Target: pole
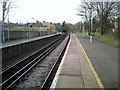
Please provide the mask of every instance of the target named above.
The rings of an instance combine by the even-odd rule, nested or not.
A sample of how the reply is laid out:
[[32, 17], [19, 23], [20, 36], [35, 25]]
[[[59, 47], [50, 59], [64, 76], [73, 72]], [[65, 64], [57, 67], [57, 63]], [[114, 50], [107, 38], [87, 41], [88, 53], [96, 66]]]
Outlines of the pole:
[[4, 1], [3, 4], [3, 8], [2, 6], [3, 11], [2, 15], [3, 13], [2, 18], [2, 32], [1, 35], [2, 33], [1, 37], [2, 36], [1, 40], [3, 43], [3, 39], [4, 27], [4, 12], [5, 14], [4, 9]]
[[30, 23], [28, 23], [28, 38], [30, 38]]
[[84, 25], [83, 23], [82, 34], [83, 38], [85, 38], [84, 33]]
[[92, 43], [92, 9], [91, 7], [90, 14], [91, 12], [90, 23], [90, 43]]
[[84, 19], [83, 21], [84, 17], [82, 17], [82, 22], [83, 20], [82, 25], [82, 37], [84, 38], [85, 37], [84, 34]]
[[3, 21], [2, 30], [2, 42], [6, 41], [5, 40], [4, 32], [5, 26], [5, 22], [4, 24], [5, 19], [5, 15], [6, 7], [6, 1], [3, 1], [3, 8], [2, 6], [3, 10], [2, 23]]
[[8, 10], [8, 42], [10, 39], [10, 32], [9, 34], [10, 30], [9, 21], [9, 8]]

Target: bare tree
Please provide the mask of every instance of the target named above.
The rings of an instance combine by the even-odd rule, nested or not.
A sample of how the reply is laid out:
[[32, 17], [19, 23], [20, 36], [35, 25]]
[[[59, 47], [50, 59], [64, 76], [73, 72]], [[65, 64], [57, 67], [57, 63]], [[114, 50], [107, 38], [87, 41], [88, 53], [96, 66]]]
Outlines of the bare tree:
[[93, 16], [97, 15], [96, 14], [96, 11], [94, 10], [93, 5], [94, 3], [86, 0], [82, 0], [82, 3], [80, 4], [78, 10], [77, 8], [78, 13], [76, 14], [82, 17], [84, 17], [85, 21], [85, 27], [88, 31], [89, 33], [92, 29], [92, 22], [91, 24]]
[[15, 1], [11, 0], [3, 0], [1, 1], [2, 5], [2, 9], [3, 13], [2, 20], [4, 22], [9, 13], [11, 9], [16, 8], [15, 5]]
[[89, 2], [87, 2], [84, 0], [84, 2], [83, 0], [81, 4], [80, 4], [78, 9], [76, 10], [78, 11], [77, 15], [82, 16], [84, 16], [87, 21], [89, 21], [90, 17], [91, 19], [90, 11], [90, 7], [91, 9]]
[[[5, 40], [5, 20], [8, 15], [9, 15], [9, 11], [13, 8], [15, 8], [15, 1], [11, 0], [3, 0], [1, 1], [2, 7], [2, 12], [3, 10], [2, 15], [3, 13], [2, 17], [2, 21], [3, 25], [2, 26], [2, 30], [0, 32], [1, 33], [0, 36], [1, 37], [0, 42], [2, 41], [3, 43]], [[9, 28], [8, 30], [8, 41], [9, 39]], [[9, 24], [9, 19], [8, 22]]]
[[110, 28], [111, 21], [117, 16], [118, 12], [118, 5], [117, 7], [118, 2], [113, 2], [107, 1], [109, 2], [102, 0], [102, 2], [98, 2], [97, 0], [96, 1], [94, 0], [95, 2], [88, 1], [84, 0], [82, 4], [78, 10], [78, 14], [76, 15], [83, 16], [85, 17], [87, 21], [91, 19], [91, 17], [97, 17], [98, 20], [101, 28], [101, 35], [103, 35], [107, 30], [108, 29]]
[[113, 18], [117, 15], [116, 8], [117, 2], [97, 2], [93, 4], [94, 9], [97, 11], [97, 15], [100, 23], [101, 29], [101, 35], [103, 35], [109, 28], [107, 27], [110, 27], [110, 23], [112, 19], [115, 19]]

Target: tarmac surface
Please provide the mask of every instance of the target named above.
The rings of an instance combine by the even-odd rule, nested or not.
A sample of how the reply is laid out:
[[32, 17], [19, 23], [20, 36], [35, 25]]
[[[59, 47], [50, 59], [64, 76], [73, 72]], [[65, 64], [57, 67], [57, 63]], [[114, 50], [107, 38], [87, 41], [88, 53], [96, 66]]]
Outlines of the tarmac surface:
[[[92, 44], [91, 42], [90, 44], [89, 38], [82, 38], [82, 36], [77, 34], [76, 36], [77, 36], [84, 49], [88, 56], [91, 61], [92, 64], [99, 77], [103, 84], [105, 88], [118, 88], [118, 86], [119, 84], [120, 86], [120, 83], [118, 84], [118, 66], [119, 66], [118, 63], [118, 47], [117, 47], [107, 44], [104, 43], [96, 40], [93, 40]], [[120, 78], [120, 75], [119, 76]]]

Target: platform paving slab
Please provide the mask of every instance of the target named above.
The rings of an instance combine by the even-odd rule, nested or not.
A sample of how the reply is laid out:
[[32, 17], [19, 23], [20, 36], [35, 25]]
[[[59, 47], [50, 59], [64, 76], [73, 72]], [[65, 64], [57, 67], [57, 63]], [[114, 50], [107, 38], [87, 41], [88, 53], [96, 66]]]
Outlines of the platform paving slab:
[[63, 62], [62, 68], [60, 72], [58, 80], [55, 88], [99, 88], [99, 87], [94, 76], [86, 58], [82, 49], [83, 48], [81, 48], [76, 36], [72, 34], [71, 37], [71, 42], [69, 48], [65, 57], [64, 64]]
[[82, 82], [82, 77], [75, 75], [76, 76], [72, 75], [61, 75], [59, 78], [59, 82], [58, 82], [56, 87], [59, 88], [84, 88], [83, 81]]

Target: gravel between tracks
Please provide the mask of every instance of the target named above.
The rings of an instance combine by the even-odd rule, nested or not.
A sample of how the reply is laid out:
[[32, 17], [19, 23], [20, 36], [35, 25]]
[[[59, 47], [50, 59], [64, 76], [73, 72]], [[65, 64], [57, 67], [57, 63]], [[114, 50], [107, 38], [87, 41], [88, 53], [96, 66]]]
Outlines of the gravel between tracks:
[[14, 90], [19, 89], [26, 89], [24, 88], [29, 89], [33, 89], [31, 90], [36, 89], [34, 90], [40, 89], [40, 88], [48, 74], [51, 69], [53, 65], [57, 59], [62, 50], [65, 46], [67, 42], [68, 38], [68, 36], [56, 49], [52, 51], [53, 52], [49, 54], [43, 61], [38, 64], [31, 70], [25, 75], [25, 77], [20, 80], [13, 86]]

